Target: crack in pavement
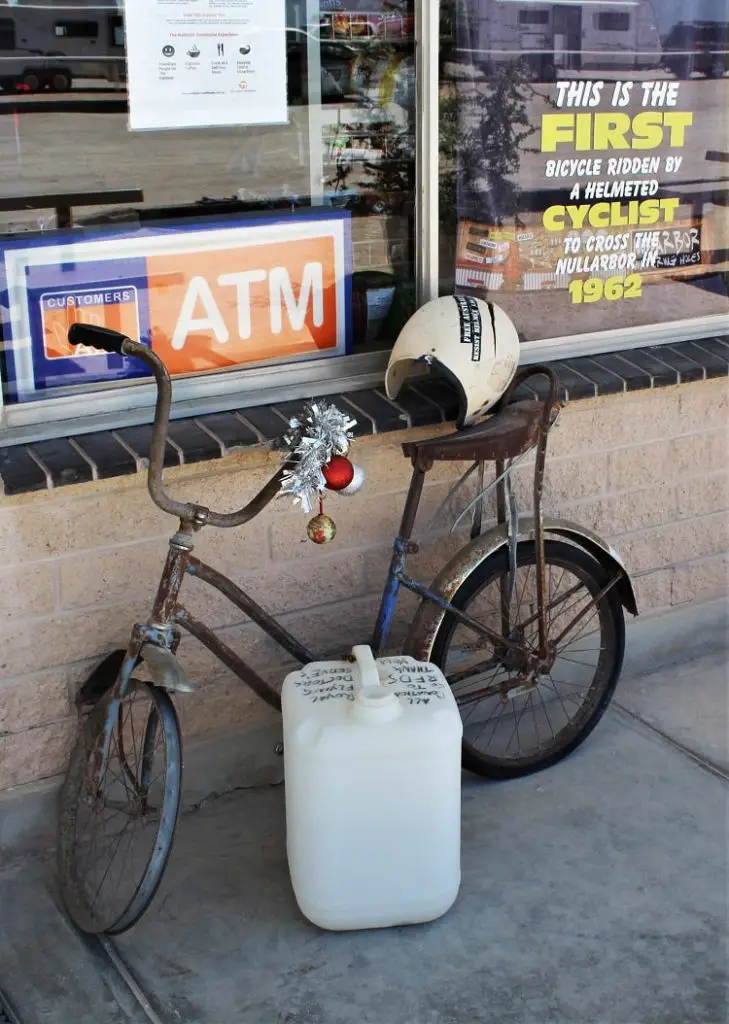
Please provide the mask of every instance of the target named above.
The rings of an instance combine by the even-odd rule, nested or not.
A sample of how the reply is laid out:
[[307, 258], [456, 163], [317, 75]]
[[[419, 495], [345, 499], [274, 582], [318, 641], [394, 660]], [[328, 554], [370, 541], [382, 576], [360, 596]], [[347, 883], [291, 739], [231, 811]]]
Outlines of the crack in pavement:
[[647, 720], [637, 713], [628, 709], [614, 698], [609, 705], [620, 714], [641, 725], [647, 730], [658, 737], [667, 745], [676, 750], [703, 770], [726, 783], [729, 783], [729, 771], [721, 765], [694, 750], [672, 736], [667, 732]]

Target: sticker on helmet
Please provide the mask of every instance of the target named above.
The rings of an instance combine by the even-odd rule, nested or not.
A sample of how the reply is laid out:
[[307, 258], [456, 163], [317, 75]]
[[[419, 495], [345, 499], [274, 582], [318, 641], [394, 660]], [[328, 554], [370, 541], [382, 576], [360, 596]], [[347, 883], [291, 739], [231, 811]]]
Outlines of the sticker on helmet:
[[477, 300], [473, 297], [461, 296], [454, 296], [458, 308], [460, 325], [460, 342], [471, 346], [472, 353], [471, 357], [472, 361], [479, 362], [481, 358], [482, 336], [482, 322]]

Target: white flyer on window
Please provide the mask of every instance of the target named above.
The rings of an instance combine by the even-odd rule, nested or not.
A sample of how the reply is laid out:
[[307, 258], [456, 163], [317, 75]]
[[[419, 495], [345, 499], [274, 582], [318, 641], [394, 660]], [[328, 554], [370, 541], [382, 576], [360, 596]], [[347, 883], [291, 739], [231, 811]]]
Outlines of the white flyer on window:
[[130, 130], [141, 130], [272, 124], [287, 122], [286, 33], [285, 0], [125, 0], [125, 8]]

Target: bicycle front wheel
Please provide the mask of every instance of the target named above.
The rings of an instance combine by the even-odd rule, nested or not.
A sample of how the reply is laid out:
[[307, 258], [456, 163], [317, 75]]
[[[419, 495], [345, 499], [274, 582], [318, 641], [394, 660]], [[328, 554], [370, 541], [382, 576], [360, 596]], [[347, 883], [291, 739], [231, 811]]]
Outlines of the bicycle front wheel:
[[[122, 702], [112, 702], [107, 694], [88, 717], [72, 755], [70, 766], [61, 794], [58, 860], [61, 894], [68, 914], [80, 930], [89, 933], [121, 934], [137, 922], [153, 899], [167, 865], [179, 809], [181, 781], [181, 745], [178, 719], [170, 697], [159, 688], [134, 680]], [[107, 764], [102, 765], [105, 730], [111, 728]]]
[[[447, 615], [436, 636], [430, 658], [446, 674], [459, 707], [464, 727], [463, 766], [472, 772], [495, 779], [514, 778], [547, 768], [571, 753], [589, 735], [608, 706], [619, 677], [624, 654], [625, 630], [623, 611], [615, 586], [599, 596], [610, 581], [609, 573], [590, 555], [566, 543], [550, 540], [545, 542], [547, 638], [555, 644], [554, 662], [547, 668], [527, 674], [517, 653], [478, 634]], [[501, 635], [508, 628], [508, 637], [532, 652], [538, 649], [536, 546], [533, 541], [518, 544], [516, 574], [510, 594], [509, 552], [503, 548], [488, 558], [469, 575], [453, 597], [453, 605]]]

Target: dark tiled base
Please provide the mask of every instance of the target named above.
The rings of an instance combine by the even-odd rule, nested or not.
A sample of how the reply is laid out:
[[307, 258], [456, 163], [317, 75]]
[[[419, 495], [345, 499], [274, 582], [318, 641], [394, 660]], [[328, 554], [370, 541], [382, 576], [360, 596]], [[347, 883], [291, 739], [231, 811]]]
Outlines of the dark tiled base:
[[28, 447], [29, 452], [47, 469], [54, 484], [58, 481], [58, 485], [85, 482], [93, 479], [93, 464], [78, 448], [67, 439], [59, 438], [35, 443]]
[[[719, 337], [558, 361], [552, 364], [560, 379], [560, 397], [565, 401], [672, 385], [728, 375], [729, 371], [729, 337]], [[5, 494], [9, 495], [132, 473], [142, 469], [150, 448], [151, 427], [146, 425], [0, 449], [0, 474]], [[208, 461], [238, 449], [276, 440], [286, 432], [289, 420], [302, 410], [303, 400], [172, 421], [165, 453], [165, 466]], [[356, 437], [454, 421], [459, 401], [455, 389], [445, 381], [423, 378], [404, 386], [396, 402], [390, 401], [381, 389], [357, 391], [326, 398], [357, 418]], [[517, 390], [516, 398], [544, 396], [547, 379], [535, 377]]]
[[25, 446], [15, 446], [0, 449], [0, 478], [3, 482], [6, 495], [29, 492], [46, 489], [48, 485], [47, 474], [32, 457]]

